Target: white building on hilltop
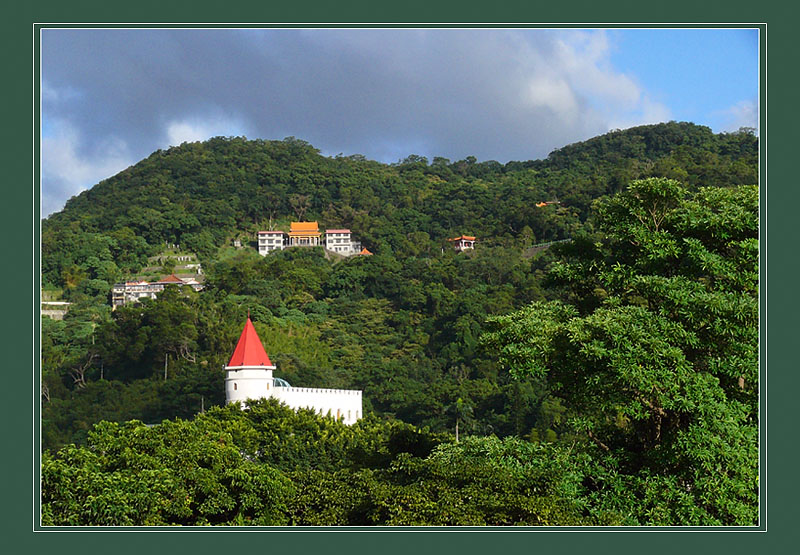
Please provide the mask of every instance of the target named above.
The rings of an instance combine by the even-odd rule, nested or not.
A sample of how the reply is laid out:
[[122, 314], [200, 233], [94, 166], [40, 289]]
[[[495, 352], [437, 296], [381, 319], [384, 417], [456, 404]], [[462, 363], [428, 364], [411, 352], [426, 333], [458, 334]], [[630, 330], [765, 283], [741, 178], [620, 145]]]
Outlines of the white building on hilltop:
[[248, 399], [275, 398], [294, 409], [308, 408], [324, 416], [329, 415], [349, 425], [363, 418], [362, 395], [361, 390], [347, 390], [291, 387], [287, 382], [272, 375], [275, 368], [264, 349], [249, 316], [227, 367], [225, 382], [226, 399], [228, 403], [240, 402], [244, 405]]

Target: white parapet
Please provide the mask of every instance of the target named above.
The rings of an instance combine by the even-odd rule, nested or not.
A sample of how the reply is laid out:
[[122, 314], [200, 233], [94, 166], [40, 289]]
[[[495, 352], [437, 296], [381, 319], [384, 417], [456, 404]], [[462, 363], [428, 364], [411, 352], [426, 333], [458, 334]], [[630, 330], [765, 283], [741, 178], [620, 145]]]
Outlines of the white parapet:
[[293, 409], [308, 408], [323, 416], [329, 415], [337, 419], [342, 418], [345, 424], [351, 425], [363, 417], [362, 394], [361, 390], [348, 390], [313, 388], [295, 387], [273, 387], [271, 391], [271, 396], [281, 401]]

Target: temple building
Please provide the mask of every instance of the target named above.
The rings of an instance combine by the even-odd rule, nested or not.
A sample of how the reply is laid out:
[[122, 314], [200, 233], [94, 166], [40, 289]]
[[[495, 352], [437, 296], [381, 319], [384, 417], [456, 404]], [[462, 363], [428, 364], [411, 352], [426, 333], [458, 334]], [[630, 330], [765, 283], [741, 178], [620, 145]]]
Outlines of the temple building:
[[301, 246], [321, 246], [320, 239], [322, 234], [319, 230], [317, 222], [292, 222], [290, 225], [290, 230], [288, 234], [288, 247]]
[[276, 366], [271, 363], [252, 322], [248, 317], [228, 365], [224, 367], [226, 374], [225, 382], [226, 402], [231, 403], [240, 402], [245, 407], [248, 400], [267, 398], [275, 398], [294, 409], [308, 408], [320, 415], [334, 417], [349, 425], [363, 418], [362, 395], [361, 390], [348, 390], [294, 387], [284, 380], [273, 376]]
[[477, 237], [471, 236], [465, 236], [463, 235], [455, 238], [449, 239], [447, 240], [453, 243], [453, 247], [457, 252], [461, 252], [465, 250], [469, 250], [474, 249], [474, 245]]
[[318, 222], [291, 222], [289, 233], [279, 230], [258, 232], [258, 252], [263, 256], [275, 251], [293, 247], [310, 247], [321, 246], [330, 251], [345, 256], [351, 256], [360, 254], [362, 249], [361, 243], [353, 238], [350, 229], [330, 229], [324, 232], [324, 237], [318, 226]]

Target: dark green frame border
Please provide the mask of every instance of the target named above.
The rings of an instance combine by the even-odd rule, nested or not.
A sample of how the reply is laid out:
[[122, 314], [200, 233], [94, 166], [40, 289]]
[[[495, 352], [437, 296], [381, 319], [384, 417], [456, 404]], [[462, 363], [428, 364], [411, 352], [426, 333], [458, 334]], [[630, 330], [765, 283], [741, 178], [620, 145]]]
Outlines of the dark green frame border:
[[[637, 2], [619, 2], [615, 7], [583, 1], [566, 6], [534, 6], [509, 2], [482, 11], [460, 3], [437, 5], [415, 1], [374, 9], [370, 2], [353, 2], [349, 5], [289, 6], [252, 5], [240, 2], [221, 7], [182, 1], [167, 2], [141, 1], [134, 6], [114, 6], [94, 0], [86, 0], [74, 6], [44, 2], [8, 14], [5, 53], [20, 52], [7, 67], [19, 88], [5, 93], [10, 128], [28, 131], [12, 135], [5, 146], [11, 162], [6, 208], [8, 259], [31, 261], [32, 298], [13, 296], [6, 330], [12, 346], [31, 345], [32, 349], [12, 348], [11, 376], [4, 394], [5, 405], [17, 418], [6, 418], [9, 445], [16, 455], [7, 456], [8, 496], [3, 506], [5, 527], [23, 545], [37, 544], [37, 550], [64, 546], [92, 552], [94, 547], [126, 551], [153, 544], [152, 537], [163, 547], [219, 547], [224, 544], [303, 548], [325, 553], [347, 545], [369, 548], [482, 551], [495, 548], [501, 541], [505, 549], [612, 549], [616, 552], [647, 545], [673, 550], [679, 546], [706, 549], [723, 547], [730, 552], [752, 551], [757, 545], [763, 550], [765, 538], [784, 540], [793, 506], [788, 503], [782, 478], [791, 462], [771, 448], [770, 475], [777, 486], [767, 505], [767, 480], [762, 476], [762, 526], [768, 525], [768, 532], [717, 530], [697, 534], [671, 529], [668, 542], [653, 542], [657, 529], [637, 529], [635, 534], [613, 530], [535, 531], [536, 538], [510, 530], [426, 529], [416, 532], [382, 528], [365, 534], [347, 530], [295, 531], [258, 536], [237, 536], [247, 538], [243, 543], [217, 531], [185, 530], [189, 535], [162, 534], [160, 530], [108, 535], [91, 532], [56, 532], [32, 533], [31, 483], [37, 463], [27, 422], [33, 422], [34, 445], [38, 447], [38, 411], [31, 416], [29, 392], [37, 399], [36, 383], [23, 369], [38, 365], [38, 227], [40, 191], [26, 184], [38, 183], [38, 160], [31, 160], [31, 150], [38, 152], [38, 104], [34, 101], [39, 73], [31, 68], [39, 52], [34, 23], [50, 23], [60, 26], [81, 26], [95, 22], [107, 27], [162, 26], [154, 22], [181, 22], [175, 26], [204, 27], [203, 21], [240, 26], [263, 26], [252, 22], [269, 22], [269, 26], [292, 27], [299, 21], [308, 27], [372, 26], [376, 22], [399, 27], [444, 26], [495, 27], [640, 27], [721, 26], [702, 22], [727, 21], [726, 25], [762, 28], [762, 77], [766, 68], [767, 46], [774, 64], [789, 60], [791, 14], [774, 9], [744, 10], [713, 1], [701, 6], [687, 2], [672, 2], [668, 11], [657, 6], [641, 8]], [[782, 376], [770, 375], [772, 410], [766, 411], [767, 321], [778, 321], [770, 329], [773, 369], [789, 359], [781, 348], [791, 331], [794, 318], [786, 303], [768, 302], [766, 287], [762, 287], [762, 451], [766, 444], [767, 412], [774, 415], [792, 389], [784, 386]], [[762, 241], [771, 229], [770, 247], [776, 252], [792, 238], [786, 187], [767, 188], [767, 83], [762, 79], [761, 111], [762, 163]], [[789, 100], [784, 74], [769, 74], [771, 99]], [[788, 290], [783, 267], [777, 276], [769, 274], [771, 299], [781, 298]], [[781, 120], [770, 133], [780, 145], [790, 142], [788, 118]], [[781, 431], [785, 421], [779, 412], [770, 426], [772, 436], [790, 440], [795, 434]], [[773, 180], [785, 177], [785, 164], [771, 162]], [[762, 245], [762, 284], [767, 284], [767, 249]], [[23, 315], [29, 313], [34, 306], [33, 343]], [[21, 229], [33, 229], [32, 242], [19, 241]], [[786, 146], [771, 149], [774, 158], [783, 156]], [[796, 262], [791, 260], [784, 267], [793, 270]], [[762, 473], [768, 464], [762, 452]], [[406, 23], [414, 19], [427, 23]]]

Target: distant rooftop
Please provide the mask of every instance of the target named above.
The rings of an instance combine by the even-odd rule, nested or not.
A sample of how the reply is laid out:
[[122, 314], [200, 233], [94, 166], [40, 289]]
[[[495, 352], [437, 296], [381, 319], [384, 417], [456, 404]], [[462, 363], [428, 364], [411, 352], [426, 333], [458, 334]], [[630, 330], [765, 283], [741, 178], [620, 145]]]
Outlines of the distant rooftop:
[[291, 222], [290, 232], [319, 232], [318, 223], [315, 221], [311, 222]]

